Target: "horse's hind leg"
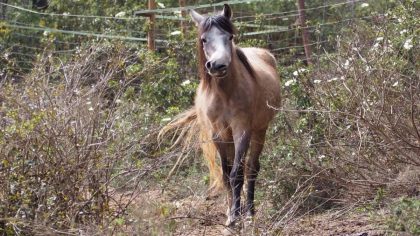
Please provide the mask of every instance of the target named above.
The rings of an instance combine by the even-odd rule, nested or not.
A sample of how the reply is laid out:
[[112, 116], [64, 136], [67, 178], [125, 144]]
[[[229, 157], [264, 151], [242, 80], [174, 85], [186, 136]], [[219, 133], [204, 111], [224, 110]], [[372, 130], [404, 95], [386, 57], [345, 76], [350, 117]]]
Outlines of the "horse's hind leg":
[[258, 173], [260, 169], [259, 157], [262, 151], [265, 139], [266, 129], [258, 132], [254, 132], [251, 139], [250, 153], [249, 157], [246, 162], [245, 170], [247, 182], [247, 190], [246, 209], [245, 207], [247, 217], [252, 217], [255, 213], [254, 204], [254, 200], [255, 184]]

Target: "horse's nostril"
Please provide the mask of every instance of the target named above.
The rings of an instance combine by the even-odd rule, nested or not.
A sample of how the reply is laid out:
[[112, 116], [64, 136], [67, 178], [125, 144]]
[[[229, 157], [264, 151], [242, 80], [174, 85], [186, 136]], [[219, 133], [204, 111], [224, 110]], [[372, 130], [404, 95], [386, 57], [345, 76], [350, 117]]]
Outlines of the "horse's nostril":
[[226, 69], [227, 66], [223, 64], [217, 64], [219, 65], [214, 65], [214, 69], [220, 71]]
[[205, 66], [209, 71], [211, 68], [211, 62], [209, 61], [207, 61], [205, 65]]

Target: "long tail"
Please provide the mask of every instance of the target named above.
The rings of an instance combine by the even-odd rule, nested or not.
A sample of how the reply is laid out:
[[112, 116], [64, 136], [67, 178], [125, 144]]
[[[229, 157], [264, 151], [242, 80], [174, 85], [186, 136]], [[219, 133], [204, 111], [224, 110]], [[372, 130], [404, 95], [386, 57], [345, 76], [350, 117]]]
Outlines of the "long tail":
[[172, 121], [161, 129], [158, 135], [159, 143], [164, 136], [170, 132], [174, 132], [172, 138], [173, 143], [170, 149], [171, 149], [181, 144], [182, 150], [174, 166], [168, 174], [168, 179], [173, 174], [184, 161], [188, 155], [184, 155], [189, 148], [196, 146], [193, 142], [198, 139], [210, 173], [210, 190], [218, 190], [223, 187], [221, 167], [216, 160], [217, 154], [216, 148], [212, 141], [211, 136], [208, 129], [201, 128], [198, 119], [198, 115], [194, 106], [188, 110], [180, 114]]

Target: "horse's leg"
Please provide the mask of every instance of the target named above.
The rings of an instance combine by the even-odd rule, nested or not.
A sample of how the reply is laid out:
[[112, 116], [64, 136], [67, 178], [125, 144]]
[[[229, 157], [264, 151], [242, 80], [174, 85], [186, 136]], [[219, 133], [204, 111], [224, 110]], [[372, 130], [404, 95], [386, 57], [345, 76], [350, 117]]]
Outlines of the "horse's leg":
[[254, 204], [254, 200], [255, 184], [258, 173], [260, 169], [259, 157], [262, 151], [265, 139], [266, 129], [265, 129], [258, 132], [254, 132], [251, 139], [250, 154], [245, 166], [246, 170], [245, 170], [247, 182], [247, 188], [246, 211], [246, 215], [252, 217], [255, 213]]
[[228, 208], [227, 210], [227, 214], [226, 214], [228, 218], [226, 224], [227, 225], [229, 225], [232, 221], [230, 214], [230, 207], [232, 203], [232, 191], [230, 186], [229, 175], [231, 171], [232, 167], [232, 163], [234, 152], [234, 146], [231, 140], [224, 140], [217, 135], [213, 135], [213, 141], [217, 149], [220, 156], [222, 170], [223, 180], [224, 186], [227, 191], [227, 198], [226, 200]]
[[231, 209], [231, 213], [232, 223], [237, 219], [240, 214], [241, 209], [240, 205], [240, 197], [241, 191], [244, 181], [244, 165], [246, 153], [248, 149], [250, 141], [251, 134], [249, 130], [238, 128], [233, 128], [233, 135], [235, 147], [235, 154], [233, 166], [230, 175], [230, 183], [232, 190], [233, 200]]

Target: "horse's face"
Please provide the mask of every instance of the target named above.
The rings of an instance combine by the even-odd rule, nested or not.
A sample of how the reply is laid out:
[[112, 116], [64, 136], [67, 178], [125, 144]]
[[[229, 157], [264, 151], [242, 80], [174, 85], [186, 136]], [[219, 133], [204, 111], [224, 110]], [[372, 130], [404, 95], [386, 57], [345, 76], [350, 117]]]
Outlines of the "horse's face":
[[212, 17], [204, 17], [193, 10], [190, 11], [192, 18], [200, 29], [201, 34], [200, 37], [201, 42], [206, 59], [205, 67], [211, 76], [221, 78], [225, 77], [232, 59], [232, 46], [233, 32], [228, 32], [233, 30], [230, 20], [232, 13], [229, 6], [225, 5], [223, 12], [219, 15]]
[[231, 62], [232, 42], [233, 35], [221, 30], [213, 25], [209, 31], [202, 34], [201, 36], [201, 40], [203, 44], [203, 50], [205, 54], [207, 61], [205, 65], [207, 69], [209, 74], [216, 77], [226, 77], [227, 69]]

